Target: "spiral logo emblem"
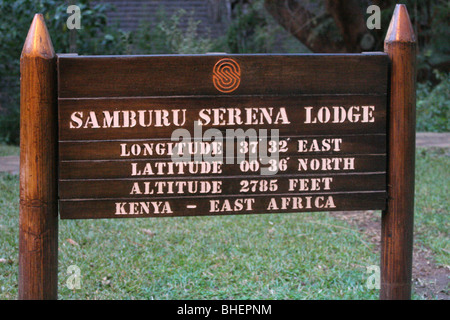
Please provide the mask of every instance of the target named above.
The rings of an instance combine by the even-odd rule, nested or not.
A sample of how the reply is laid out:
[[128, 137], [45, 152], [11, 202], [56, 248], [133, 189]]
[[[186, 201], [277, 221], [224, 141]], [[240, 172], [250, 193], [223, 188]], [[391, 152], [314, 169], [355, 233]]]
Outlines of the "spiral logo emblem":
[[221, 92], [225, 93], [229, 93], [235, 90], [239, 87], [240, 83], [241, 72], [239, 64], [234, 60], [230, 58], [225, 58], [218, 61], [215, 65], [213, 71], [213, 82], [216, 89]]

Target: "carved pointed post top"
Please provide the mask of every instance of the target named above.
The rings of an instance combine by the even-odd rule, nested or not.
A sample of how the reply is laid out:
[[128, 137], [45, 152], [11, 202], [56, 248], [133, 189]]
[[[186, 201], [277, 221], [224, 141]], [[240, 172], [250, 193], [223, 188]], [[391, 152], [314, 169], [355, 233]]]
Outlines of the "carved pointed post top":
[[416, 100], [415, 96], [416, 72], [416, 40], [411, 22], [405, 5], [397, 4], [385, 39], [384, 48], [391, 61], [390, 72], [390, 80], [388, 121], [388, 196], [387, 209], [383, 212], [382, 219], [381, 244], [381, 286], [380, 297], [387, 300], [396, 299], [411, 299], [412, 259], [414, 203], [415, 141], [415, 110]]
[[56, 162], [57, 124], [56, 120], [57, 108], [56, 58], [51, 39], [42, 14], [36, 14], [29, 30], [20, 59], [21, 82], [20, 97], [20, 207], [19, 230], [19, 299], [57, 299], [57, 293], [58, 212], [57, 199], [57, 171]]
[[394, 11], [385, 39], [385, 45], [395, 42], [406, 42], [415, 43], [416, 41], [414, 32], [406, 6], [403, 4], [397, 4]]
[[48, 59], [55, 57], [55, 53], [51, 39], [50, 35], [46, 26], [44, 18], [42, 14], [35, 14], [34, 18], [28, 32], [23, 48], [21, 58], [22, 60], [25, 56], [34, 57], [39, 57], [43, 58]]

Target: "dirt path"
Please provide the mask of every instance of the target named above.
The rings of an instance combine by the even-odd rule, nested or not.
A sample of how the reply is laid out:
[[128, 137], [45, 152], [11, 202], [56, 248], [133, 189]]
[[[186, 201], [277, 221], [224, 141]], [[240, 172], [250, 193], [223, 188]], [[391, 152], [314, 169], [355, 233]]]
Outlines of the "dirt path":
[[[414, 245], [413, 252], [413, 270], [412, 274], [413, 284], [413, 289], [415, 293], [425, 299], [450, 300], [449, 283], [450, 269], [438, 266], [433, 261], [433, 255], [431, 251], [426, 248]], [[373, 211], [355, 211], [353, 212], [331, 212], [330, 214], [336, 218], [345, 221], [356, 229], [365, 234], [365, 238], [369, 239], [370, 242], [375, 245], [377, 254], [380, 252], [381, 228], [381, 221], [380, 216]]]
[[5, 157], [0, 157], [0, 172], [8, 172], [14, 174], [19, 174], [19, 156], [3, 156]]
[[450, 133], [417, 133], [416, 136], [416, 146], [419, 147], [427, 147], [446, 148], [450, 148]]

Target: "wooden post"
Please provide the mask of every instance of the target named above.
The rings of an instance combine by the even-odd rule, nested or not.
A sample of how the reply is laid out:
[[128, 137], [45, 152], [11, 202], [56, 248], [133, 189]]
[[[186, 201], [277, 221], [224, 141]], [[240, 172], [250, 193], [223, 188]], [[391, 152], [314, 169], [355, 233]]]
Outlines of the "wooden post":
[[56, 153], [57, 132], [56, 67], [56, 57], [50, 37], [42, 14], [36, 14], [29, 30], [20, 59], [21, 76], [20, 119], [20, 196], [19, 241], [19, 299], [57, 299], [57, 267], [58, 233], [57, 180]]
[[413, 233], [415, 149], [415, 70], [416, 42], [412, 26], [405, 5], [399, 4], [396, 8], [385, 39], [385, 51], [391, 59], [390, 95], [390, 106], [388, 114], [388, 131], [388, 201], [387, 208], [382, 215], [381, 248], [381, 284], [380, 299], [411, 299], [411, 290]]

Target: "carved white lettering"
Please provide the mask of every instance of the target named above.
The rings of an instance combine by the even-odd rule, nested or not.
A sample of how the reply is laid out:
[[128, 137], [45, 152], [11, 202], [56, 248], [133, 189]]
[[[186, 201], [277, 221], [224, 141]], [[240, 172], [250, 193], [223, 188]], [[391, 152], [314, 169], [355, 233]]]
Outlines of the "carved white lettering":
[[323, 139], [310, 139], [312, 140], [304, 139], [298, 139], [298, 145], [297, 152], [325, 152], [329, 151], [338, 152], [341, 150], [342, 139], [332, 138], [327, 138]]
[[254, 198], [238, 198], [234, 200], [225, 199], [215, 200], [209, 200], [210, 206], [209, 212], [230, 212], [249, 211], [253, 211], [253, 205], [255, 202]]
[[329, 107], [325, 106], [321, 107], [315, 107], [309, 106], [304, 108], [305, 110], [305, 124], [326, 123], [342, 123], [346, 122], [355, 123], [366, 123], [375, 122], [375, 119], [373, 113], [375, 110], [375, 106], [351, 106], [347, 109], [341, 106], [335, 106]]
[[135, 162], [131, 163], [131, 176], [141, 176], [164, 175], [168, 175], [199, 174], [222, 174], [222, 166], [223, 162], [219, 161], [213, 161], [209, 162], [205, 161], [176, 162], [161, 162], [158, 161], [154, 162]]
[[269, 201], [267, 208], [268, 211], [285, 210], [315, 209], [326, 209], [337, 208], [335, 207], [333, 196], [315, 196], [293, 197], [284, 197], [276, 198], [272, 197]]
[[175, 154], [178, 155], [210, 155], [215, 156], [223, 153], [222, 142], [215, 141], [211, 142], [195, 141], [191, 142], [182, 142], [140, 143], [135, 143], [131, 144], [125, 143], [120, 144], [120, 157], [153, 156], [171, 156]]
[[289, 179], [289, 191], [315, 191], [330, 190], [330, 185], [334, 178], [330, 177], [324, 177], [322, 178], [310, 178], [292, 179], [294, 178]]
[[75, 129], [86, 128], [98, 129], [99, 128], [120, 128], [147, 127], [153, 126], [156, 127], [183, 126], [186, 121], [186, 109], [178, 109], [166, 110], [139, 110], [135, 111], [131, 110], [109, 111], [100, 111], [102, 112], [90, 111], [87, 113], [76, 111], [71, 114], [71, 120], [68, 127]]
[[132, 188], [130, 192], [131, 195], [151, 195], [155, 194], [159, 195], [170, 194], [218, 194], [222, 193], [222, 181], [218, 180], [206, 181], [178, 181], [152, 181], [134, 182]]
[[172, 209], [168, 201], [148, 201], [146, 202], [116, 202], [115, 204], [116, 208], [115, 215], [132, 215], [153, 214], [160, 214], [173, 213]]
[[279, 108], [244, 108], [243, 112], [237, 108], [225, 108], [201, 109], [199, 113], [199, 119], [200, 125], [222, 126], [227, 125], [253, 125], [276, 124], [290, 124], [286, 110], [283, 106]]
[[298, 158], [298, 171], [305, 171], [309, 170], [316, 171], [330, 171], [351, 170], [355, 169], [355, 157], [349, 158], [340, 158], [336, 157], [336, 158], [303, 158]]

